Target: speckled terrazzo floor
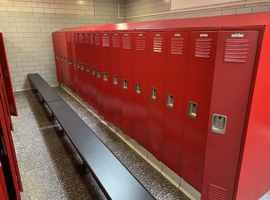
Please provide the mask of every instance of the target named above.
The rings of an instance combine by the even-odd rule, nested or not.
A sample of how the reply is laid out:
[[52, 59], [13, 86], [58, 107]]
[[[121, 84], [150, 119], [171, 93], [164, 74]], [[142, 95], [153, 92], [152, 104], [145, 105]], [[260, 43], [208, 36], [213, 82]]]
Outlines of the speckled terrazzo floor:
[[[34, 94], [30, 89], [26, 91], [15, 92], [15, 96], [19, 117], [12, 117], [14, 129], [13, 138], [15, 147], [24, 191], [21, 195], [23, 199], [48, 199], [52, 200], [63, 199], [82, 200], [86, 199], [99, 200], [106, 199], [91, 174], [80, 176], [76, 170], [76, 166], [82, 164], [80, 157], [66, 136], [58, 136], [58, 133], [61, 129], [56, 121], [48, 121], [47, 117], [50, 113], [47, 109], [46, 105], [40, 105], [38, 102], [38, 95]], [[71, 107], [86, 123], [119, 159], [133, 174], [150, 192], [156, 199], [163, 200], [189, 199], [178, 189], [165, 178], [114, 133], [105, 125], [80, 104], [61, 87], [54, 87], [54, 89]]]

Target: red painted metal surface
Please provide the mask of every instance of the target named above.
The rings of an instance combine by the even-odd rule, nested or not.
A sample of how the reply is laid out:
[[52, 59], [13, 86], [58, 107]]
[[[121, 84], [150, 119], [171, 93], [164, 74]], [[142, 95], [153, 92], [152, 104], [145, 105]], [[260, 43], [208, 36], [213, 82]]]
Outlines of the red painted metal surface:
[[89, 87], [88, 87], [90, 91], [90, 105], [95, 109], [97, 109], [96, 96], [96, 77], [96, 70], [94, 60], [95, 56], [94, 49], [95, 51], [94, 44], [94, 33], [91, 33], [90, 36], [90, 49], [89, 53], [90, 65], [90, 72]]
[[2, 165], [0, 160], [0, 199], [3, 200], [9, 200], [8, 195], [6, 188], [5, 179], [2, 169]]
[[76, 53], [75, 38], [75, 34], [73, 33], [71, 33], [71, 41], [72, 57], [72, 65], [70, 69], [71, 86], [71, 91], [75, 93], [76, 91], [76, 72], [77, 68], [76, 57]]
[[101, 33], [100, 55], [101, 59], [102, 77], [102, 82], [103, 102], [104, 116], [104, 120], [111, 122], [113, 122], [113, 111], [112, 92], [113, 80], [111, 66], [111, 44], [112, 46], [111, 38], [112, 34], [108, 32], [105, 32]]
[[134, 138], [134, 97], [135, 93], [134, 70], [134, 60], [133, 56], [134, 52], [134, 33], [130, 31], [124, 31], [119, 33], [120, 37], [120, 56], [121, 76], [122, 80], [119, 80], [119, 84], [121, 84], [122, 88], [121, 96], [122, 102], [122, 123], [123, 121], [122, 127], [123, 133], [133, 138]]
[[[219, 32], [218, 36], [216, 57], [212, 93], [210, 109], [210, 113], [208, 119], [208, 126], [207, 141], [203, 179], [202, 199], [208, 199], [215, 195], [224, 199], [233, 199], [234, 185], [236, 177], [237, 168], [245, 121], [252, 78], [257, 47], [258, 31], [237, 31], [225, 31]], [[215, 133], [211, 130], [212, 116], [215, 114], [223, 115], [227, 117], [226, 129], [224, 134]], [[242, 37], [236, 38], [234, 34], [242, 34]]]
[[115, 77], [115, 80], [113, 80], [112, 93], [113, 113], [113, 122], [115, 126], [121, 129], [122, 127], [122, 98], [121, 100], [122, 84], [121, 82], [122, 78], [121, 74], [120, 55], [120, 37], [118, 32], [113, 32], [111, 35], [111, 74], [111, 78]]
[[7, 58], [6, 53], [4, 41], [3, 35], [4, 34], [0, 33], [0, 60], [1, 70], [4, 76], [3, 78], [5, 86], [6, 93], [8, 102], [9, 109], [9, 113], [12, 115], [18, 116], [15, 99], [14, 96], [12, 84], [10, 74]]
[[163, 131], [164, 135], [163, 152], [163, 163], [173, 170], [176, 174], [180, 175], [181, 169], [180, 165], [181, 161], [181, 138], [183, 126], [183, 114], [185, 90], [186, 79], [187, 65], [188, 52], [189, 40], [189, 32], [181, 30], [171, 30], [168, 32], [167, 53], [166, 82], [166, 87], [164, 95], [164, 100], [166, 101], [164, 104], [164, 127]]
[[72, 46], [74, 42], [74, 38], [72, 34], [69, 31], [67, 34], [66, 32], [67, 44], [67, 60], [69, 75], [69, 83], [68, 87], [73, 91], [74, 83], [74, 77], [73, 60], [73, 55]]
[[134, 64], [135, 88], [135, 104], [134, 108], [135, 120], [135, 140], [145, 148], [147, 148], [147, 142], [148, 138], [147, 131], [147, 123], [148, 101], [148, 77], [149, 55], [149, 51], [150, 47], [149, 42], [149, 31], [136, 31], [134, 34]]
[[162, 160], [163, 142], [163, 134], [164, 112], [164, 106], [165, 98], [164, 100], [165, 84], [166, 61], [167, 43], [167, 30], [158, 30], [152, 31], [149, 35], [149, 58], [151, 62], [149, 63], [148, 80], [148, 86], [147, 90], [148, 96], [148, 114], [147, 129], [149, 136], [148, 141], [147, 148], [158, 160]]
[[75, 92], [78, 96], [79, 94], [79, 86], [80, 82], [79, 81], [80, 65], [80, 48], [78, 38], [78, 33], [75, 32], [74, 35], [75, 46], [76, 58], [76, 68], [74, 67], [75, 84], [76, 87], [75, 88]]
[[[211, 97], [213, 81], [213, 76], [215, 64], [215, 59], [217, 40], [218, 32], [207, 30], [209, 31], [202, 31], [192, 32], [191, 35], [189, 44], [190, 50], [188, 67], [188, 71], [185, 107], [183, 115], [184, 117], [184, 121], [182, 145], [182, 154], [181, 177], [185, 180], [201, 193], [202, 186], [203, 173], [208, 125], [208, 118], [210, 110]], [[191, 102], [198, 104], [196, 120], [188, 115], [188, 104]]]

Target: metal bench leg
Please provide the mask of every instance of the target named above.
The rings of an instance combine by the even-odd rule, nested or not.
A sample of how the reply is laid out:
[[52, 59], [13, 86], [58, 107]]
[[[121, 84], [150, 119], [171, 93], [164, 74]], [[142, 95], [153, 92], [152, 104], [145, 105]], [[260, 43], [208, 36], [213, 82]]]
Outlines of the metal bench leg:
[[33, 93], [37, 93], [38, 92], [37, 89], [32, 89]]
[[76, 167], [76, 168], [78, 172], [81, 176], [86, 174], [89, 173], [90, 173], [90, 172], [84, 163], [83, 164]]
[[43, 98], [41, 101], [39, 101], [40, 104], [44, 104], [45, 102]]
[[61, 137], [66, 135], [66, 134], [63, 129], [62, 130], [57, 132], [58, 136]]
[[50, 121], [56, 120], [55, 116], [53, 114], [52, 113], [50, 117], [48, 117], [49, 122]]

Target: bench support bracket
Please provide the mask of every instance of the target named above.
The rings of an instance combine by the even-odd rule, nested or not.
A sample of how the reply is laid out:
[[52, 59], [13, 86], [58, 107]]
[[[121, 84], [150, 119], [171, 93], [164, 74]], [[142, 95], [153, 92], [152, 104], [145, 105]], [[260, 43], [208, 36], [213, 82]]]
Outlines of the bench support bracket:
[[83, 164], [76, 167], [76, 168], [78, 172], [81, 176], [86, 174], [90, 173], [90, 172], [84, 163]]

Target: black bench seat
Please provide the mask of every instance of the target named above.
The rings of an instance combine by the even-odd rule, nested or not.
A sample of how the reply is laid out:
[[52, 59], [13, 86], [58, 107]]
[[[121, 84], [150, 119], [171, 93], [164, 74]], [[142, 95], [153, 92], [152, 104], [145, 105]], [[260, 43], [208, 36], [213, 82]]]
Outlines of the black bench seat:
[[[94, 133], [87, 125], [70, 107], [60, 96], [60, 100], [51, 101], [47, 102], [47, 95], [44, 100], [58, 122], [80, 155], [85, 165], [89, 170], [99, 185], [104, 194], [108, 199], [119, 200], [153, 200], [153, 197], [128, 170], [123, 165], [106, 146]], [[42, 87], [38, 87], [34, 84], [40, 84], [39, 81], [41, 77], [37, 74], [31, 74], [27, 76], [34, 80], [32, 83], [39, 93], [42, 93]], [[47, 92], [50, 90], [45, 88]]]

